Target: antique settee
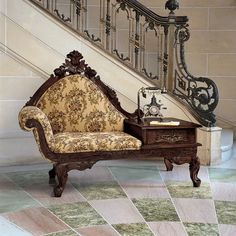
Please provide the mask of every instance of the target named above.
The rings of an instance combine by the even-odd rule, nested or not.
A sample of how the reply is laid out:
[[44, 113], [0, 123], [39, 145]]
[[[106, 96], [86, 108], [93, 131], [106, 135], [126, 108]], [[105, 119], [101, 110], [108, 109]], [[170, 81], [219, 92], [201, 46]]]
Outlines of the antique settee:
[[[135, 121], [137, 117], [137, 111], [130, 113], [122, 109], [115, 92], [101, 81], [94, 70], [89, 67], [85, 62], [82, 55], [77, 51], [72, 51], [67, 56], [65, 62], [58, 68], [54, 70], [54, 74], [39, 88], [22, 109], [19, 114], [19, 123], [21, 128], [27, 131], [32, 130], [42, 156], [53, 163], [53, 168], [49, 172], [50, 179], [57, 177], [57, 184], [54, 188], [54, 196], [60, 197], [65, 187], [69, 171], [73, 169], [83, 170], [92, 167], [98, 160], [107, 160], [127, 158], [133, 158], [138, 159], [146, 156], [151, 157], [159, 155], [157, 149], [142, 149], [142, 142], [133, 136], [124, 132], [124, 120], [126, 119]], [[159, 154], [164, 157], [167, 152], [167, 164], [171, 162], [179, 164], [186, 163], [190, 163], [190, 176], [195, 186], [200, 186], [200, 181], [197, 176], [199, 168], [199, 162], [196, 156], [183, 159], [174, 158], [175, 151], [163, 148]], [[196, 153], [196, 147], [194, 147], [192, 152]], [[172, 167], [167, 166], [167, 170], [171, 170]]]

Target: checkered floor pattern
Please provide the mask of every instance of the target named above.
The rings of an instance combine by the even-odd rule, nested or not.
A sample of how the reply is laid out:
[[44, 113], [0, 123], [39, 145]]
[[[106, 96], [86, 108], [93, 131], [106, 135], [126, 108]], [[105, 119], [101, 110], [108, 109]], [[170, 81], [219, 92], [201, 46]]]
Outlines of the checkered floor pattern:
[[229, 236], [236, 235], [236, 167], [222, 168], [222, 166], [208, 167], [202, 166], [199, 173], [202, 183], [201, 187], [193, 188], [189, 176], [188, 165], [175, 166], [172, 172], [167, 172], [162, 162], [146, 161], [114, 161], [96, 164], [91, 170], [70, 172], [66, 188], [61, 198], [55, 198], [51, 196], [53, 187], [48, 182], [48, 175], [49, 165], [23, 167], [0, 170], [0, 235], [9, 236], [24, 236], [37, 235], [60, 236], [73, 236], [77, 235], [88, 236], [150, 236], [155, 235], [172, 236], [212, 236], [216, 235]]

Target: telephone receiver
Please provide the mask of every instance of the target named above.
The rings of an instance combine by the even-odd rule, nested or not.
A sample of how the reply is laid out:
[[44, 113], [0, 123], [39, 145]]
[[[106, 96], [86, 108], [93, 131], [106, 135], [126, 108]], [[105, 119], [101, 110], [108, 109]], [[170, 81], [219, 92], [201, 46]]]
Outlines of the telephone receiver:
[[[147, 88], [141, 87], [143, 88], [139, 89], [137, 98], [138, 108], [138, 121], [142, 121], [140, 120], [144, 117], [150, 117], [161, 118], [161, 120], [163, 116], [160, 111], [162, 109], [167, 109], [165, 106], [164, 108], [162, 103], [161, 105], [161, 100], [157, 101], [156, 95], [158, 95], [162, 93], [161, 89], [157, 87], [145, 87]], [[151, 101], [149, 104], [145, 104], [142, 111], [140, 107], [140, 96], [144, 97], [142, 98], [147, 98], [147, 93], [152, 93]]]

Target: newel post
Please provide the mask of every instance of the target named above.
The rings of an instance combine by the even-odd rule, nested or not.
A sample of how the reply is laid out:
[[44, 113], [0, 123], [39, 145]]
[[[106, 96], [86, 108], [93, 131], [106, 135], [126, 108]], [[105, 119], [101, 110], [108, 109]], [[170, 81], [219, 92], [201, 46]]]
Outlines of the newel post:
[[172, 92], [173, 92], [174, 86], [174, 64], [175, 56], [174, 51], [175, 35], [175, 31], [176, 17], [174, 11], [179, 8], [179, 4], [178, 1], [174, 0], [168, 0], [165, 5], [165, 9], [171, 10], [170, 11], [168, 18], [169, 18], [168, 31], [168, 58], [167, 63], [168, 61], [167, 70], [168, 74], [167, 75], [167, 81], [166, 83], [167, 91]]

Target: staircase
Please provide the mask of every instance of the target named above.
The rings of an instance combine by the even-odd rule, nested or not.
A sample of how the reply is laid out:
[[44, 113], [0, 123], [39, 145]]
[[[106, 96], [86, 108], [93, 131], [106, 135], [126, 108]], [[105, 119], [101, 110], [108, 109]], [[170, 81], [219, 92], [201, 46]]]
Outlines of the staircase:
[[[171, 116], [200, 123], [209, 128], [215, 124], [214, 110], [218, 101], [218, 93], [214, 82], [206, 78], [200, 77], [195, 77], [189, 73], [184, 57], [184, 46], [189, 37], [189, 32], [187, 24], [187, 17], [176, 17], [174, 11], [178, 5], [167, 4], [171, 14], [167, 17], [160, 17], [134, 0], [120, 1], [103, 1], [98, 15], [94, 14], [100, 9], [92, 5], [84, 5], [87, 1], [72, 1], [68, 4], [63, 3], [56, 5], [56, 1], [24, 0], [15, 0], [7, 1], [1, 0], [1, 21], [5, 21], [7, 35], [1, 39], [0, 50], [12, 57], [20, 63], [45, 79], [49, 76], [51, 72], [63, 62], [66, 54], [70, 51], [76, 49], [82, 53], [91, 67], [96, 69], [102, 80], [115, 89], [121, 102], [125, 109], [132, 111], [136, 109], [136, 93], [142, 87], [158, 86], [162, 92], [161, 99], [168, 109], [162, 113], [166, 116]], [[124, 18], [133, 24], [123, 28], [113, 24], [114, 22], [124, 24]], [[95, 21], [90, 21], [89, 14], [93, 14]], [[128, 40], [123, 40], [125, 32], [129, 35]], [[119, 42], [119, 38], [126, 42], [126, 46]], [[152, 44], [158, 45], [154, 51]], [[171, 59], [176, 55], [176, 63]], [[121, 19], [117, 15], [121, 13]], [[97, 22], [99, 26], [93, 26]], [[128, 16], [124, 16], [128, 12]]]

